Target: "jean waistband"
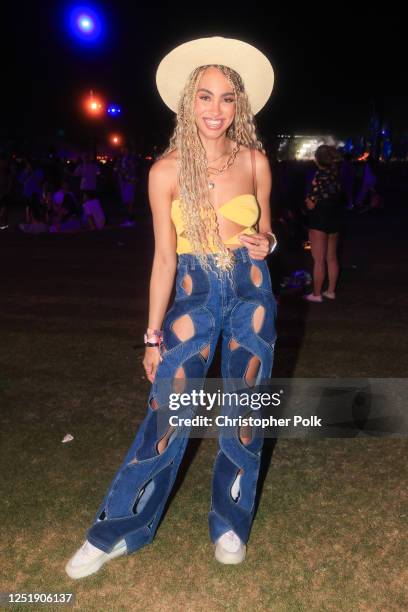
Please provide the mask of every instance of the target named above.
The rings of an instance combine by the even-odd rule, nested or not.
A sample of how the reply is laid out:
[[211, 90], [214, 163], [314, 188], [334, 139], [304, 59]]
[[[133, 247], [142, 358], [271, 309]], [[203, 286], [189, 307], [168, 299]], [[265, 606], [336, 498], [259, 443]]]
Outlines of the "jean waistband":
[[[199, 259], [196, 255], [189, 253], [178, 254], [178, 266], [185, 265], [193, 269], [196, 267], [201, 267]], [[246, 247], [240, 247], [232, 251], [234, 256], [234, 262], [251, 262], [248, 251]], [[215, 270], [219, 270], [216, 263], [216, 254], [207, 254], [206, 257], [209, 265]]]

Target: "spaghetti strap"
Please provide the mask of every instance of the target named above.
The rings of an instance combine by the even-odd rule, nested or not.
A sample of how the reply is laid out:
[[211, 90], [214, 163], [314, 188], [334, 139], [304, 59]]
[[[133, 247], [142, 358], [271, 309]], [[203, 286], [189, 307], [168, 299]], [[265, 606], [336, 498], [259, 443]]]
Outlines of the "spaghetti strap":
[[257, 189], [256, 170], [255, 152], [255, 148], [250, 150], [251, 154], [251, 160], [252, 172], [253, 184], [255, 196], [257, 195]]

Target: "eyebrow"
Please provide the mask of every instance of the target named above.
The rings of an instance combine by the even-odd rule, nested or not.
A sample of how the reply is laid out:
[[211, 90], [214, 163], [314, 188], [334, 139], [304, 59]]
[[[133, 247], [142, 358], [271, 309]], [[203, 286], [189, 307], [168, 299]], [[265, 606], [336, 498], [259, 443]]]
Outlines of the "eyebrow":
[[[197, 90], [197, 93], [201, 91], [207, 92], [208, 93], [212, 95], [214, 94], [210, 90], [203, 88], [201, 88]], [[222, 94], [220, 94], [224, 96], [229, 95], [234, 95], [234, 92], [226, 92]]]

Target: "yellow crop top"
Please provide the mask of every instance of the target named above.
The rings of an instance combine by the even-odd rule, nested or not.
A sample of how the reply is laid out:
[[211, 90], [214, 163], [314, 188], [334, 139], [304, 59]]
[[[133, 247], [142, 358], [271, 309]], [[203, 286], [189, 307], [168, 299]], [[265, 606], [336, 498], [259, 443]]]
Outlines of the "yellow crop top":
[[[224, 241], [224, 245], [241, 245], [237, 235], [242, 234], [252, 234], [257, 232], [255, 226], [259, 218], [260, 210], [256, 197], [252, 194], [243, 194], [235, 197], [224, 204], [217, 210], [223, 217], [243, 226], [238, 233]], [[189, 241], [184, 237], [184, 227], [181, 215], [180, 199], [172, 200], [171, 213], [171, 218], [175, 226], [177, 237], [177, 254], [192, 253], [192, 248]], [[210, 243], [211, 247], [211, 252], [216, 252], [215, 246]]]

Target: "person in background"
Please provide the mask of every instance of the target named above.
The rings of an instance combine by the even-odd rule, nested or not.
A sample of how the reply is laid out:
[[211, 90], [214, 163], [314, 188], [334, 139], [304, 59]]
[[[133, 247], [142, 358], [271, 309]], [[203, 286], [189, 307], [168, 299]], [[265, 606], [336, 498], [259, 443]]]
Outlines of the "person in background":
[[88, 229], [95, 230], [101, 230], [105, 225], [105, 215], [103, 209], [99, 200], [97, 197], [96, 192], [90, 192], [92, 191], [84, 193], [84, 200], [82, 204], [83, 214], [83, 219]]
[[46, 223], [49, 225], [51, 224], [54, 216], [54, 204], [53, 200], [54, 196], [54, 189], [52, 185], [48, 182], [44, 182], [42, 190], [41, 203], [44, 208], [45, 218]]
[[54, 193], [53, 198], [53, 203], [56, 210], [58, 210], [61, 205], [62, 205], [65, 195], [68, 194], [74, 198], [74, 196], [70, 188], [70, 185], [68, 181], [64, 180], [65, 181], [62, 181], [59, 189]]
[[83, 161], [77, 166], [72, 176], [80, 177], [80, 186], [81, 202], [86, 191], [96, 191], [97, 185], [98, 168], [95, 159], [89, 153], [85, 153], [83, 157]]
[[31, 160], [27, 159], [23, 170], [20, 175], [19, 180], [22, 185], [22, 195], [26, 208], [25, 212], [26, 218], [26, 222], [30, 224], [30, 208], [31, 204], [35, 204], [41, 197], [42, 192], [43, 172], [39, 167], [35, 168]]
[[49, 226], [46, 220], [46, 216], [47, 212], [46, 208], [43, 203], [41, 203], [38, 197], [33, 199], [30, 208], [30, 222], [23, 224], [19, 224], [19, 229], [25, 233], [32, 234], [37, 234], [48, 233], [49, 229]]
[[[315, 158], [317, 170], [309, 188], [306, 199], [306, 205], [308, 212], [309, 237], [314, 264], [313, 271], [313, 292], [304, 296], [307, 301], [314, 302], [323, 302], [322, 295], [328, 299], [334, 300], [339, 271], [337, 252], [338, 237], [341, 228], [344, 209], [344, 193], [340, 181], [338, 166], [341, 156], [334, 146], [322, 145], [316, 149]], [[326, 265], [328, 276], [328, 289], [322, 294], [322, 288], [326, 275]]]
[[355, 202], [355, 207], [360, 210], [369, 205], [370, 199], [375, 190], [377, 183], [377, 171], [374, 159], [369, 155], [364, 163], [361, 182]]
[[49, 229], [50, 233], [65, 232], [73, 232], [81, 230], [81, 224], [76, 201], [71, 193], [66, 193], [63, 202], [59, 208], [52, 224]]
[[122, 204], [126, 207], [128, 214], [128, 219], [121, 224], [123, 227], [132, 226], [135, 224], [134, 217], [136, 181], [136, 160], [129, 148], [125, 146], [122, 148], [121, 155], [118, 159], [115, 169], [117, 174]]

